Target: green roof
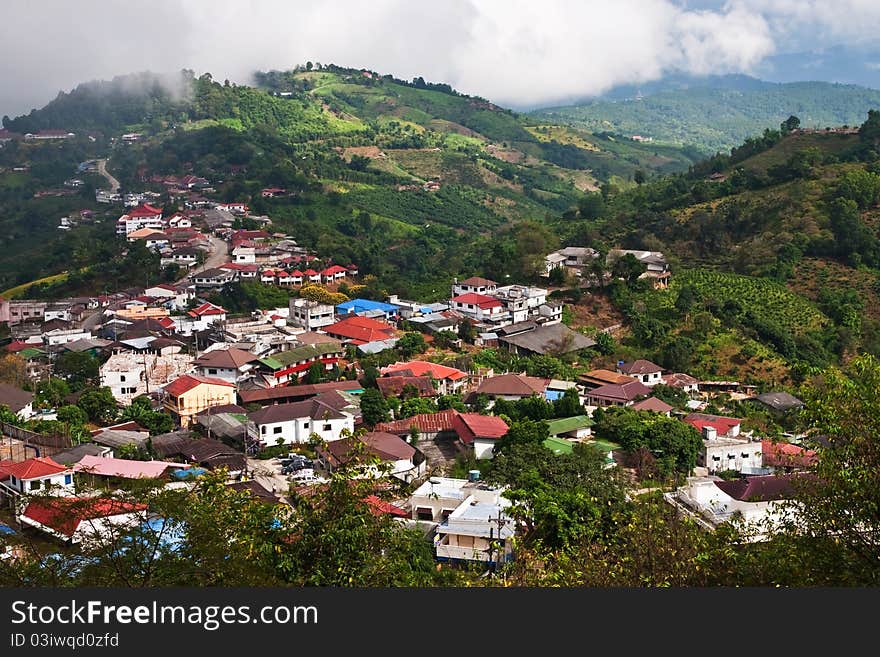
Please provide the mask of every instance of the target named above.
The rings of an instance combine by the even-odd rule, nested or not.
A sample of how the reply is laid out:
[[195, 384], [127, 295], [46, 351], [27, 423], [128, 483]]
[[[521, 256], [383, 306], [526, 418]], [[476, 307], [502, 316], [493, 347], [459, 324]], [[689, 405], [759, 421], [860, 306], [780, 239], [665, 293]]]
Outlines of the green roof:
[[557, 454], [570, 454], [573, 450], [573, 444], [569, 441], [562, 439], [553, 437], [549, 437], [543, 442], [543, 446]]
[[579, 415], [571, 417], [552, 420], [547, 420], [548, 429], [551, 436], [569, 432], [578, 429], [591, 427], [594, 423], [591, 419], [584, 415]]
[[46, 352], [40, 349], [36, 348], [26, 348], [17, 353], [24, 359], [28, 359], [39, 356], [46, 355]]
[[585, 444], [592, 446], [602, 451], [609, 452], [621, 449], [620, 445], [609, 441], [601, 440], [592, 440], [588, 441], [585, 441]]
[[274, 370], [282, 369], [299, 362], [321, 357], [327, 354], [342, 351], [340, 343], [331, 343], [327, 342], [313, 345], [304, 345], [290, 350], [284, 351], [259, 359], [259, 362]]

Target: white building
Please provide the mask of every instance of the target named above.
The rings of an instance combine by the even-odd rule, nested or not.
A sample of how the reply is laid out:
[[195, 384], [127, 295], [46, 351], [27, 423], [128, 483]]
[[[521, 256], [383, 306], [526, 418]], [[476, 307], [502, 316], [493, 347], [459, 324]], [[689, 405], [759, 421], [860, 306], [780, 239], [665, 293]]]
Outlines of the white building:
[[15, 463], [7, 461], [0, 461], [0, 498], [3, 495], [17, 497], [21, 495], [32, 494], [40, 492], [61, 496], [74, 494], [73, 471], [66, 466], [57, 463], [48, 458], [38, 457]]
[[616, 369], [618, 373], [623, 374], [641, 382], [645, 385], [651, 387], [663, 382], [662, 372], [662, 368], [650, 361], [643, 359], [638, 359], [630, 363], [619, 362]]
[[297, 444], [308, 443], [313, 433], [317, 435], [326, 442], [338, 440], [343, 437], [342, 430], [347, 429], [350, 434], [354, 432], [354, 415], [323, 402], [320, 395], [306, 401], [268, 406], [248, 415], [250, 419], [248, 430], [250, 436], [269, 446], [282, 442], [286, 444]]
[[663, 494], [667, 501], [697, 517], [710, 530], [723, 523], [732, 523], [739, 526], [748, 540], [755, 541], [764, 539], [783, 521], [792, 517], [796, 507], [786, 501], [792, 494], [792, 482], [797, 475], [771, 475], [744, 478], [740, 480], [723, 481], [707, 477], [688, 477], [687, 484], [674, 492]]
[[437, 559], [488, 562], [507, 561], [512, 551], [510, 540], [515, 532], [514, 521], [505, 513], [511, 502], [503, 497], [504, 488], [491, 487], [481, 482], [441, 477], [432, 477], [413, 492], [410, 501], [413, 519], [430, 523], [435, 526], [434, 546]]
[[313, 331], [335, 323], [335, 306], [300, 298], [295, 298], [290, 300], [289, 305], [289, 314], [288, 321], [291, 325], [303, 328], [309, 331]]
[[175, 353], [166, 355], [126, 352], [112, 355], [99, 369], [100, 385], [109, 387], [115, 399], [124, 405], [130, 405], [134, 398], [154, 391], [176, 379], [190, 370], [192, 365], [192, 357], [186, 354]]
[[703, 445], [697, 457], [697, 465], [706, 468], [710, 474], [722, 471], [735, 471], [748, 474], [754, 474], [762, 471], [763, 463], [762, 443], [758, 441], [752, 441], [747, 438], [731, 437], [718, 437], [715, 428], [708, 426], [702, 428]]

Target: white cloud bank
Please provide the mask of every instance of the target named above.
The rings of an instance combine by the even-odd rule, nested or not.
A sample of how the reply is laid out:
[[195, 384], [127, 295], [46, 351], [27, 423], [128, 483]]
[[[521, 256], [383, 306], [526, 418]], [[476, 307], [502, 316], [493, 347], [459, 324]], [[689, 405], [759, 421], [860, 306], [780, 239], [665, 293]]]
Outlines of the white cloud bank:
[[750, 71], [783, 44], [832, 42], [847, 39], [854, 43], [876, 39], [880, 25], [880, 4], [874, 0], [844, 0], [832, 3], [815, 0], [730, 0], [726, 2], [673, 0], [453, 0], [426, 2], [418, 0], [328, 0], [304, 2], [277, 0], [136, 0], [126, 1], [5, 0], [2, 7], [3, 37], [0, 41], [0, 113], [19, 114], [84, 81], [144, 70], [168, 72], [185, 68], [212, 73], [215, 79], [245, 82], [256, 69], [285, 69], [308, 60], [370, 69], [408, 79], [419, 75], [430, 81], [447, 82], [463, 92], [484, 96], [502, 105], [523, 107], [601, 93], [614, 85], [652, 80], [673, 69], [700, 74]]

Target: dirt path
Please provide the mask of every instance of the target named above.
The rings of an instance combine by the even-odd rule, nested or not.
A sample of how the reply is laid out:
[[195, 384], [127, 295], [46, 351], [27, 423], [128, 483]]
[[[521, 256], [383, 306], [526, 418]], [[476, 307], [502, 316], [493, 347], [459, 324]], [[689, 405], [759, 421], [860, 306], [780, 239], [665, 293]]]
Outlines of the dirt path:
[[107, 179], [111, 187], [111, 193], [115, 194], [120, 189], [120, 182], [108, 172], [106, 168], [107, 159], [99, 159], [97, 162], [98, 173]]

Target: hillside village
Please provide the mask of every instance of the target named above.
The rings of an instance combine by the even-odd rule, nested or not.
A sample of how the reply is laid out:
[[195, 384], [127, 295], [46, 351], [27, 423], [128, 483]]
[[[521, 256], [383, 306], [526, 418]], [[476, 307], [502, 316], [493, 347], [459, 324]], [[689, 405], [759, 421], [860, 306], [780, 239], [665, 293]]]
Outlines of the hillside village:
[[[828, 510], [801, 500], [835, 443], [817, 418], [833, 418], [822, 383], [836, 363], [870, 375], [877, 317], [872, 317], [880, 241], [854, 223], [875, 224], [880, 174], [858, 168], [880, 141], [868, 131], [785, 129], [698, 164], [678, 177], [598, 187], [555, 198], [559, 216], [534, 219], [544, 206], [522, 204], [518, 220], [485, 209], [501, 197], [474, 202], [451, 170], [388, 173], [390, 157], [422, 166], [448, 143], [406, 125], [384, 123], [370, 139], [398, 146], [412, 139], [416, 147], [381, 148], [360, 137], [315, 146], [312, 132], [300, 144], [314, 176], [290, 166], [285, 182], [230, 161], [190, 162], [186, 154], [157, 160], [156, 151], [209, 130], [221, 150], [243, 132], [200, 118], [180, 129], [168, 118], [113, 134], [57, 128], [0, 134], [0, 147], [30, 155], [0, 175], [25, 176], [56, 145], [83, 147], [76, 165], [51, 172], [59, 185], [29, 182], [27, 202], [56, 203], [50, 233], [72, 245], [69, 269], [45, 278], [17, 283], [0, 298], [0, 555], [4, 572], [23, 573], [43, 559], [114, 550], [119, 536], [150, 536], [163, 546], [168, 525], [195, 527], [196, 517], [181, 522], [165, 494], [196, 506], [206, 527], [227, 531], [223, 550], [266, 539], [266, 553], [323, 552], [324, 523], [353, 523], [380, 532], [349, 551], [365, 562], [395, 552], [400, 535], [419, 538], [397, 563], [419, 564], [419, 573], [515, 577], [528, 584], [580, 572], [567, 559], [596, 565], [592, 576], [613, 586], [638, 569], [613, 560], [630, 548], [674, 552], [690, 566], [723, 542], [761, 548]], [[757, 225], [763, 206], [736, 207], [730, 198], [795, 188], [791, 197], [771, 198], [784, 232], [763, 225], [733, 244], [734, 218]], [[491, 153], [529, 161], [501, 138], [454, 152], [464, 167]], [[515, 174], [492, 155], [492, 184], [534, 191], [526, 163]], [[826, 227], [810, 224], [819, 202], [820, 169], [840, 196]], [[285, 103], [314, 81], [300, 71], [264, 96]], [[335, 70], [325, 74], [370, 95], [379, 76]], [[320, 110], [321, 121], [356, 123], [338, 99]], [[345, 563], [328, 575], [285, 580], [351, 585]], [[200, 92], [247, 96], [248, 90], [208, 80], [198, 79]], [[507, 116], [499, 107], [443, 90], [470, 110]], [[679, 581], [706, 581], [708, 568], [690, 570]], [[343, 198], [360, 194], [363, 205], [345, 206]], [[267, 563], [249, 553], [237, 563]]]
[[[151, 514], [147, 506], [115, 505], [91, 496], [134, 479], [159, 480], [169, 486], [193, 485], [201, 473], [212, 471], [263, 501], [286, 505], [306, 487], [324, 486], [337, 471], [374, 479], [383, 497], [370, 497], [377, 512], [423, 527], [432, 536], [437, 561], [500, 563], [512, 559], [517, 526], [501, 487], [483, 483], [481, 473], [512, 429], [536, 419], [543, 446], [560, 455], [582, 444], [600, 452], [607, 467], [624, 469], [635, 488], [660, 470], [645, 463], [644, 448], [617, 443], [599, 418], [611, 409], [628, 409], [639, 422], [656, 415], [678, 422], [691, 440], [692, 462], [676, 469], [684, 484], [665, 493], [669, 504], [695, 516], [709, 528], [738, 514], [746, 523], [767, 520], [792, 486], [783, 483], [814, 462], [815, 451], [798, 445], [803, 435], [770, 436], [723, 411], [743, 402], [779, 415], [796, 413], [804, 403], [784, 391], [759, 393], [734, 381], [704, 381], [645, 360], [602, 362], [595, 338], [562, 324], [563, 302], [553, 299], [548, 287], [493, 281], [479, 276], [451, 280], [447, 301], [427, 302], [390, 296], [382, 302], [356, 296], [334, 304], [341, 288], [353, 295], [364, 286], [356, 263], [328, 263], [259, 216], [260, 229], [234, 228], [237, 219], [250, 218], [246, 203], [186, 204], [170, 216], [139, 197], [117, 219], [117, 236], [130, 244], [140, 242], [186, 274], [178, 281], [104, 295], [47, 301], [19, 299], [1, 302], [0, 317], [11, 333], [5, 356], [23, 363], [27, 376], [20, 387], [0, 385], [0, 403], [8, 407], [0, 455], [0, 490], [10, 531], [39, 531], [67, 545], [98, 540]], [[585, 287], [608, 284], [616, 261], [627, 256], [642, 266], [638, 277], [662, 295], [673, 274], [662, 253], [619, 249], [609, 252], [607, 267], [595, 267], [599, 253], [586, 247], [568, 247], [545, 255], [547, 279], [558, 269]], [[248, 279], [259, 286], [299, 289], [287, 305], [236, 316], [210, 300], [212, 292]], [[70, 503], [91, 523], [70, 523], [68, 513], [52, 513]], [[495, 353], [496, 367], [481, 366], [472, 354]]]

